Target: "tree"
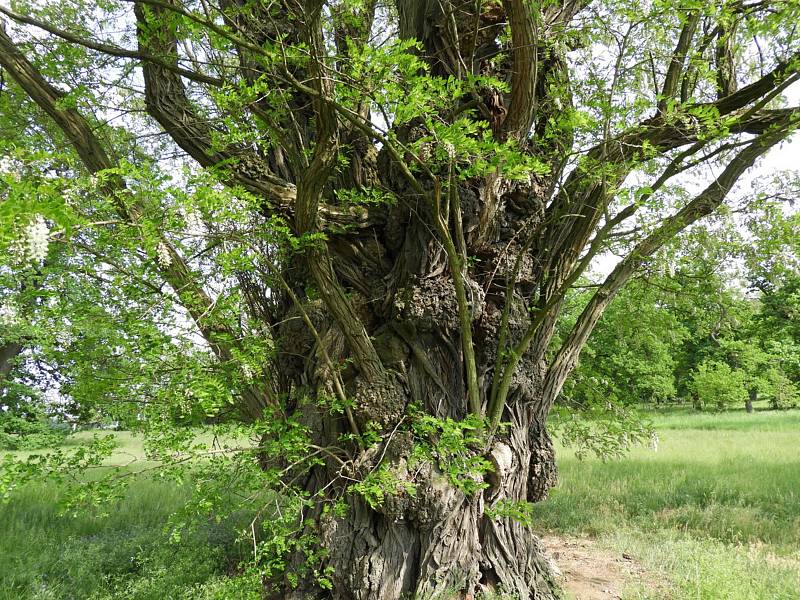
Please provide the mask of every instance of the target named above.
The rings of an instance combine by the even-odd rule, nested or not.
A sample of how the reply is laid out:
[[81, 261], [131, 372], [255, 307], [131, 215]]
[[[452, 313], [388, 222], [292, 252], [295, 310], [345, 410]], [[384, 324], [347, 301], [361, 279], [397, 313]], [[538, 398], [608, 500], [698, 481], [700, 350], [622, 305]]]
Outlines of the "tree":
[[725, 363], [713, 361], [707, 361], [700, 364], [694, 374], [690, 385], [699, 407], [712, 405], [721, 410], [727, 406], [743, 404], [747, 397], [747, 393], [742, 372], [733, 370]]
[[[644, 280], [632, 281], [609, 307], [598, 324], [583, 352], [580, 364], [567, 384], [582, 396], [588, 396], [588, 391], [580, 391], [581, 383], [588, 384], [591, 380], [599, 395], [607, 401], [616, 402], [629, 406], [641, 404], [657, 404], [676, 399], [677, 393], [675, 382], [676, 358], [687, 337], [694, 334], [680, 322], [675, 305], [676, 295], [690, 292], [679, 288], [677, 294], [662, 286], [657, 287]], [[669, 278], [659, 278], [658, 284], [670, 285]]]
[[[48, 5], [19, 2], [0, 9], [9, 19], [0, 36], [0, 64], [7, 75], [2, 117], [42, 135], [45, 156], [59, 155], [66, 166], [47, 175], [48, 189], [66, 190], [73, 179], [85, 182], [70, 204], [47, 210], [24, 193], [24, 184], [7, 177], [2, 218], [14, 230], [43, 218], [64, 230], [64, 243], [75, 252], [97, 252], [104, 268], [132, 287], [156, 285], [194, 326], [219, 370], [209, 414], [248, 423], [261, 435], [257, 450], [264, 480], [296, 510], [283, 523], [281, 543], [262, 547], [266, 590], [276, 597], [384, 598], [499, 590], [525, 598], [552, 598], [553, 581], [540, 545], [519, 517], [527, 503], [543, 499], [557, 478], [546, 418], [598, 320], [620, 289], [667, 241], [722, 206], [742, 175], [797, 127], [800, 108], [781, 108], [782, 93], [800, 77], [795, 3], [572, 2], [444, 3], [432, 0], [283, 2], [140, 0], [97, 3], [78, 1]], [[568, 332], [551, 348], [566, 295], [598, 253], [610, 246], [626, 254], [596, 290]], [[192, 236], [185, 214], [198, 215], [203, 234]], [[90, 229], [79, 245], [68, 241], [76, 224]]]

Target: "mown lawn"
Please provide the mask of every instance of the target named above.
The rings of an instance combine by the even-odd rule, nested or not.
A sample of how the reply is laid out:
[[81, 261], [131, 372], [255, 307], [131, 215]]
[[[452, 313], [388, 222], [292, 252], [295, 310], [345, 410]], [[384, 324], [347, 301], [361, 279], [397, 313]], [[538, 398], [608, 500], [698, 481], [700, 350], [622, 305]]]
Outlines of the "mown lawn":
[[639, 589], [630, 590], [630, 598], [661, 597], [684, 599], [800, 599], [800, 411], [743, 413], [703, 414], [684, 412], [651, 415], [660, 437], [657, 451], [637, 447], [624, 459], [605, 462], [595, 458], [579, 461], [569, 449], [559, 448], [560, 484], [547, 501], [536, 507], [537, 520], [549, 531], [596, 537], [611, 549], [636, 556], [665, 582], [661, 591], [654, 595]]

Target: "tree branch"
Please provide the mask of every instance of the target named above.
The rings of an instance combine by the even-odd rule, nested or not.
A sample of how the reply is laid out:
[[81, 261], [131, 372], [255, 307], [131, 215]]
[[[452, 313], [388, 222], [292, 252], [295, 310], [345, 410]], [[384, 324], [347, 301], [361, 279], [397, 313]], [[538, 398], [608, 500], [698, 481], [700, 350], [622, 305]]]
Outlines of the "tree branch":
[[789, 135], [800, 121], [800, 113], [794, 113], [787, 118], [784, 123], [752, 142], [735, 156], [720, 175], [701, 193], [644, 239], [638, 243], [630, 254], [623, 259], [606, 279], [587, 305], [553, 360], [545, 380], [545, 397], [556, 398], [565, 380], [577, 361], [580, 351], [605, 309], [638, 268], [670, 239], [701, 218], [708, 215], [721, 205], [739, 177], [753, 165], [758, 158]]
[[[316, 122], [316, 142], [312, 159], [307, 170], [298, 183], [295, 213], [295, 226], [300, 235], [316, 229], [318, 209], [321, 195], [336, 162], [338, 143], [338, 127], [335, 109], [329, 99], [332, 95], [331, 82], [325, 75], [324, 63], [326, 59], [320, 21], [321, 2], [312, 1], [306, 8], [306, 40], [311, 52], [309, 75], [314, 92], [313, 103]], [[384, 368], [362, 321], [338, 281], [326, 245], [322, 244], [310, 250], [306, 256], [312, 276], [327, 308], [331, 311], [346, 338], [360, 370], [368, 381], [377, 382], [383, 378]]]
[[700, 11], [694, 10], [688, 14], [681, 30], [680, 36], [672, 56], [665, 78], [658, 106], [659, 110], [663, 110], [667, 107], [667, 102], [675, 96], [678, 90], [681, 75], [684, 68], [685, 59], [692, 42], [695, 30], [700, 19]]
[[22, 15], [0, 5], [0, 12], [17, 22], [34, 26], [64, 40], [86, 48], [112, 56], [150, 62], [158, 65], [190, 80], [218, 87], [225, 83], [222, 79], [180, 67], [163, 60], [156, 56], [141, 52], [127, 49], [111, 43], [88, 40], [64, 30], [29, 16]]
[[[0, 28], [0, 64], [37, 105], [52, 118], [70, 141], [89, 172], [96, 173], [114, 170], [118, 166], [109, 156], [85, 118], [73, 108], [63, 108], [61, 101], [65, 94], [49, 84], [19, 50], [8, 35]], [[163, 278], [175, 291], [187, 311], [219, 360], [226, 362], [233, 358], [230, 332], [218, 325], [209, 322], [207, 316], [213, 308], [213, 301], [197, 281], [189, 266], [166, 238], [160, 234], [160, 242], [167, 248], [170, 258], [168, 265], [157, 264], [158, 269]], [[122, 177], [116, 173], [102, 178], [101, 190], [111, 198], [117, 211], [123, 219], [134, 225], [141, 224], [147, 211], [141, 200], [132, 198]], [[245, 412], [252, 418], [260, 417], [264, 399], [262, 395], [255, 393], [245, 393]]]
[[[228, 166], [236, 182], [277, 206], [290, 204], [296, 197], [295, 187], [272, 173], [263, 159], [251, 150], [231, 145], [222, 150], [216, 150], [213, 140], [212, 130], [207, 121], [198, 117], [187, 96], [184, 84], [174, 71], [152, 62], [145, 62], [142, 69], [145, 83], [145, 101], [149, 114], [156, 119], [175, 142], [203, 167]], [[177, 64], [177, 40], [161, 7], [146, 7], [140, 3], [135, 3], [134, 10], [137, 21], [137, 35], [140, 52], [162, 58], [171, 65]]]
[[506, 9], [511, 29], [513, 52], [513, 59], [510, 106], [505, 120], [502, 125], [503, 132], [520, 141], [525, 139], [533, 123], [536, 101], [535, 97], [538, 63], [537, 53], [538, 47], [536, 18], [538, 18], [538, 10], [523, 0], [508, 0]]

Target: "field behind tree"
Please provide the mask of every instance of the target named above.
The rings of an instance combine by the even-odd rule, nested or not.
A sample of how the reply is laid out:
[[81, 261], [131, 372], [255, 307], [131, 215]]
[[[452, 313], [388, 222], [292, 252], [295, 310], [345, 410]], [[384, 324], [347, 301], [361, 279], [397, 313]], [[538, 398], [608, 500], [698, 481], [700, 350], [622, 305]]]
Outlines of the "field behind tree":
[[[152, 462], [146, 461], [141, 438], [126, 432], [101, 431], [97, 435], [114, 435], [118, 444], [115, 452], [104, 463], [108, 466], [123, 466], [125, 470], [146, 470], [150, 476], [138, 475], [121, 501], [75, 515], [63, 514], [62, 495], [53, 484], [32, 484], [17, 490], [9, 503], [0, 506], [0, 600], [158, 600], [187, 598], [209, 600], [259, 600], [257, 580], [237, 576], [237, 564], [252, 550], [237, 534], [250, 522], [250, 515], [244, 513], [220, 523], [210, 515], [177, 540], [172, 535], [183, 508], [191, 498], [191, 481], [180, 485], [171, 480], [160, 480]], [[81, 432], [67, 439], [66, 447], [88, 441], [94, 433]], [[34, 453], [27, 451], [14, 454], [26, 456]]]
[[594, 536], [610, 551], [635, 557], [659, 579], [665, 580], [659, 590], [647, 592], [646, 586], [631, 586], [628, 598], [655, 598], [749, 600], [800, 599], [800, 411], [774, 411], [710, 413], [675, 411], [651, 415], [659, 437], [658, 450], [637, 446], [622, 460], [577, 459], [569, 449], [559, 448], [560, 483], [547, 501], [535, 508], [535, 519], [542, 529], [561, 534]]
[[[727, 412], [718, 414], [675, 411], [651, 414], [660, 438], [657, 451], [637, 446], [622, 460], [577, 459], [571, 450], [559, 447], [561, 482], [547, 501], [535, 507], [536, 528], [556, 534], [596, 538], [599, 546], [614, 555], [626, 554], [641, 562], [650, 574], [640, 585], [632, 581], [625, 598], [765, 600], [800, 598], [800, 411]], [[212, 519], [176, 544], [168, 541], [167, 517], [189, 498], [189, 486], [140, 478], [122, 501], [109, 508], [109, 516], [57, 517], [59, 494], [53, 486], [34, 485], [18, 491], [9, 504], [0, 507], [0, 600], [51, 599], [257, 599], [257, 580], [236, 576], [236, 564], [248, 551], [245, 543], [236, 543], [234, 529], [247, 524], [246, 514], [234, 524], [218, 524]], [[138, 439], [121, 432], [121, 448], [112, 461], [123, 465], [142, 452]]]

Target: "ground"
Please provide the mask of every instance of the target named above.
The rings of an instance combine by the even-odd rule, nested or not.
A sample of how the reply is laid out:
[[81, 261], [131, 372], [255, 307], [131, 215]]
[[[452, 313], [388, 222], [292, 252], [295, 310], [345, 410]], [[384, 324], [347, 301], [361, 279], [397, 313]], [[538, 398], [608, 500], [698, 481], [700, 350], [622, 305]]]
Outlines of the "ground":
[[[800, 596], [800, 437], [800, 411], [709, 414], [676, 411], [651, 414], [661, 438], [657, 451], [635, 447], [625, 459], [604, 461], [592, 458], [580, 462], [569, 449], [558, 448], [561, 482], [547, 501], [535, 507], [537, 528], [566, 578], [565, 587], [575, 600], [687, 600], [797, 600]], [[177, 545], [170, 545], [164, 534], [165, 518], [184, 503], [187, 490], [162, 482], [141, 479], [105, 519], [88, 516], [57, 518], [59, 493], [50, 485], [19, 490], [7, 505], [0, 505], [0, 600], [64, 600], [74, 598], [112, 600], [241, 600], [258, 599], [253, 578], [230, 577], [245, 548], [234, 545], [229, 530], [210, 522]], [[124, 464], [140, 451], [138, 440], [121, 433], [123, 448], [115, 459]]]
[[655, 575], [643, 567], [633, 556], [606, 548], [598, 544], [596, 540], [586, 537], [546, 534], [542, 539], [553, 561], [559, 581], [569, 600], [621, 600], [625, 591], [635, 585], [642, 586], [655, 593], [660, 584]]

